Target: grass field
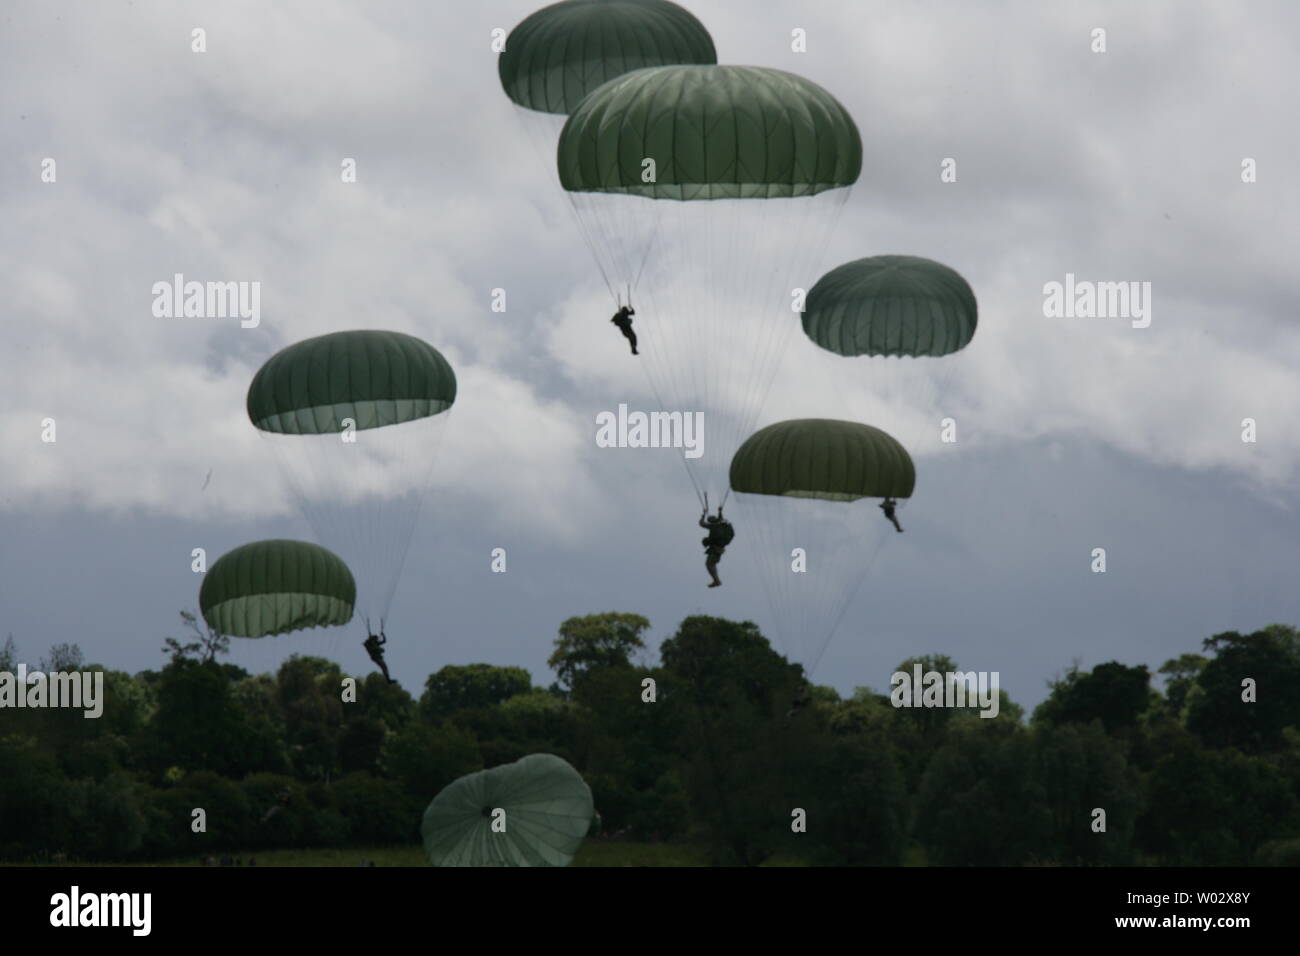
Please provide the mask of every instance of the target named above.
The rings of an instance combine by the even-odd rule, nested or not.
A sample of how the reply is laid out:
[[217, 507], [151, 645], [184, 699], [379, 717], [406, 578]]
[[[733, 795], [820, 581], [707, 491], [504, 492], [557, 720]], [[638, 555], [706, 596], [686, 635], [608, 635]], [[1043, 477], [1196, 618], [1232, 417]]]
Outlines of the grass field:
[[[308, 849], [235, 852], [228, 854], [245, 862], [252, 856], [259, 867], [345, 867], [361, 865], [365, 861], [373, 861], [376, 866], [395, 867], [419, 867], [428, 865], [421, 846], [414, 845], [406, 847], [350, 848], [346, 849]], [[684, 845], [641, 843], [617, 840], [590, 839], [585, 841], [572, 865], [589, 867], [660, 866], [708, 866], [708, 855], [702, 848]], [[183, 859], [153, 863], [89, 864], [107, 866], [200, 866], [199, 859]], [[804, 861], [787, 857], [775, 857], [762, 865], [769, 866], [804, 866]], [[68, 865], [84, 865], [69, 861]]]

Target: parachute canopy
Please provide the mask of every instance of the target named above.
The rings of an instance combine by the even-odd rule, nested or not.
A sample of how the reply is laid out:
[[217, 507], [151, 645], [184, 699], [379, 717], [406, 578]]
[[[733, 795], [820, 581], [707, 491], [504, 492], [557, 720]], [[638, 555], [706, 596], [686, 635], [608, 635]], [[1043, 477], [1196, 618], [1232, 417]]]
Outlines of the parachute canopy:
[[666, 0], [565, 0], [534, 12], [512, 30], [497, 63], [502, 87], [513, 102], [526, 109], [555, 114], [570, 114], [586, 95], [609, 80], [633, 70], [669, 64], [714, 64], [717, 58], [713, 42], [705, 27], [688, 10]]
[[752, 434], [735, 453], [730, 466], [731, 490], [742, 493], [846, 501], [867, 497], [909, 498], [915, 486], [914, 464], [904, 447], [884, 431], [865, 424], [828, 419], [800, 419], [775, 423]]
[[884, 255], [855, 260], [837, 267], [820, 278], [808, 294], [802, 320], [805, 334], [821, 348], [845, 356], [941, 356], [963, 349], [973, 338], [977, 322], [976, 300], [969, 284], [953, 269], [932, 260], [912, 256]]
[[[788, 656], [813, 674], [858, 589], [866, 578], [885, 540], [897, 534], [892, 526], [866, 498], [908, 498], [914, 490], [915, 472], [912, 460], [900, 443], [880, 429], [854, 422], [818, 419], [780, 421], [756, 432], [738, 449], [731, 463], [730, 480], [750, 548], [760, 571], [762, 589], [770, 604], [775, 632]], [[802, 563], [797, 566], [790, 559], [798, 552]]]
[[202, 582], [199, 597], [201, 613], [210, 627], [225, 636], [252, 637], [278, 635], [305, 628], [344, 625], [352, 618], [357, 589], [351, 571], [334, 553], [316, 545], [295, 540], [276, 539], [248, 543], [225, 554], [208, 570]]
[[[770, 198], [808, 196], [853, 184], [861, 173], [862, 147], [858, 129], [844, 107], [822, 87], [794, 74], [761, 67], [712, 65], [674, 65], [638, 70], [606, 83], [578, 105], [563, 128], [558, 149], [558, 169], [563, 187], [571, 192], [621, 193], [659, 199], [695, 200]], [[643, 159], [655, 160], [655, 181], [643, 182]]]
[[391, 425], [440, 414], [455, 401], [457, 385], [453, 369], [439, 351], [417, 338], [399, 332], [360, 330], [338, 332], [304, 340], [275, 353], [257, 372], [247, 392], [247, 412], [252, 423], [263, 431], [290, 434], [321, 434], [341, 432], [345, 418], [354, 419], [356, 431]]
[[[426, 808], [421, 830], [427, 855], [434, 866], [568, 866], [594, 820], [592, 793], [580, 774], [565, 760], [550, 754], [532, 754], [516, 762], [461, 777], [443, 789]], [[504, 831], [493, 831], [496, 810], [504, 811]]]

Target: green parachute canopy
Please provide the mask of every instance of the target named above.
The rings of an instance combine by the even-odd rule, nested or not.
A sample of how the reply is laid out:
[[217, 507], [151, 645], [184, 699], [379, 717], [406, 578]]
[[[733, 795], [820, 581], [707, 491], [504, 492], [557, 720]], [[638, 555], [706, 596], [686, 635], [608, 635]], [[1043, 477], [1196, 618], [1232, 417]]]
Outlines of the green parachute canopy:
[[780, 422], [761, 429], [748, 438], [735, 453], [730, 466], [731, 490], [741, 493], [848, 501], [866, 497], [910, 498], [915, 484], [915, 468], [905, 448], [883, 430], [864, 424], [828, 419], [803, 419]]
[[552, 114], [570, 114], [586, 95], [609, 80], [633, 70], [671, 64], [715, 64], [717, 58], [713, 41], [704, 26], [688, 10], [666, 0], [565, 0], [534, 12], [512, 30], [497, 63], [502, 87], [513, 102], [525, 108]]
[[[673, 65], [639, 70], [607, 82], [579, 104], [563, 127], [558, 150], [558, 169], [563, 187], [570, 192], [618, 193], [660, 199], [698, 200], [808, 196], [853, 184], [861, 173], [862, 147], [858, 129], [844, 107], [822, 87], [794, 74], [761, 67], [712, 65]], [[655, 160], [655, 182], [643, 182], [643, 159]]]
[[[580, 774], [565, 760], [550, 754], [532, 754], [516, 762], [461, 777], [443, 789], [426, 808], [421, 829], [426, 853], [434, 866], [567, 866], [594, 822], [592, 793]], [[504, 832], [494, 832], [495, 810], [504, 810]]]
[[413, 336], [391, 331], [358, 330], [333, 333], [297, 342], [272, 356], [255, 375], [247, 395], [247, 412], [252, 423], [263, 431], [288, 434], [324, 434], [342, 431], [344, 418], [354, 419], [356, 430], [370, 429], [436, 415], [448, 409], [456, 398], [457, 382], [451, 366], [435, 348]]
[[298, 629], [344, 625], [352, 618], [357, 589], [351, 571], [335, 554], [314, 544], [294, 540], [276, 539], [249, 543], [224, 554], [207, 572], [200, 587], [199, 604], [205, 622], [220, 634], [241, 637], [261, 637], [287, 633]]
[[883, 255], [856, 260], [842, 265], [822, 276], [808, 293], [802, 320], [805, 334], [821, 348], [845, 356], [943, 356], [964, 348], [972, 340], [977, 324], [977, 304], [970, 286], [956, 271], [937, 262], [915, 256]]

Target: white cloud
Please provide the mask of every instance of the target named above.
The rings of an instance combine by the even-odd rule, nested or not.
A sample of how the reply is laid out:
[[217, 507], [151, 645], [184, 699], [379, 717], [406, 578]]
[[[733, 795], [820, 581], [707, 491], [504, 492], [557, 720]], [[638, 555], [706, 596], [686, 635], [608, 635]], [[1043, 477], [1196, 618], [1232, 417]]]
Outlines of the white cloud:
[[[256, 513], [245, 484], [277, 502], [242, 414], [244, 388], [260, 360], [291, 341], [343, 327], [395, 328], [423, 336], [455, 358], [463, 388], [438, 479], [498, 503], [537, 533], [577, 534], [563, 517], [574, 501], [606, 500], [589, 453], [591, 416], [623, 395], [646, 397], [644, 379], [626, 358], [585, 246], [499, 89], [487, 31], [515, 24], [534, 4], [366, 9], [342, 3], [142, 5], [131, 21], [79, 6], [56, 27], [27, 9], [14, 16], [33, 38], [23, 62], [48, 49], [54, 73], [40, 85], [8, 58], [23, 126], [0, 266], [15, 334], [0, 358], [7, 467], [0, 471], [0, 496], [14, 508], [72, 503], [200, 517]], [[980, 297], [981, 327], [951, 390], [974, 404], [979, 434], [1008, 441], [1063, 431], [1084, 433], [1142, 459], [1192, 469], [1223, 468], [1274, 491], [1296, 477], [1300, 391], [1290, 387], [1300, 340], [1292, 322], [1294, 275], [1277, 223], [1294, 221], [1300, 209], [1282, 170], [1297, 146], [1295, 126], [1275, 123], [1277, 64], [1291, 58], [1274, 24], [1201, 7], [1194, 18], [1167, 4], [1101, 6], [1094, 17], [1023, 4], [995, 15], [958, 4], [875, 6], [868, 17], [859, 3], [745, 5], [693, 3], [726, 59], [802, 71], [825, 84], [857, 114], [868, 159], [824, 265], [883, 251], [930, 255], [963, 271]], [[255, 279], [263, 282], [263, 328], [237, 331], [214, 320], [156, 320], [148, 315], [149, 285], [178, 271], [196, 279]], [[1041, 317], [1041, 285], [1070, 271], [1094, 279], [1154, 281], [1157, 312], [1151, 329]], [[764, 420], [861, 401], [854, 365], [838, 383], [798, 365], [793, 345]], [[1094, 19], [1107, 22], [1112, 52], [1088, 54], [1086, 34]], [[38, 421], [51, 414], [60, 421], [58, 450], [39, 447]], [[48, 153], [60, 161], [58, 185], [38, 184], [34, 163]], [[1236, 165], [1245, 154], [1260, 159], [1261, 183], [1241, 185]], [[1242, 416], [1260, 419], [1260, 444], [1244, 447], [1236, 437]], [[958, 157], [959, 185], [938, 183], [938, 161]], [[195, 493], [209, 467], [243, 477]], [[788, 53], [790, 27], [809, 29], [809, 54]], [[188, 29], [207, 27], [209, 53], [188, 52]], [[342, 157], [358, 158], [361, 182], [339, 183]], [[508, 289], [510, 312], [489, 311], [493, 287]]]

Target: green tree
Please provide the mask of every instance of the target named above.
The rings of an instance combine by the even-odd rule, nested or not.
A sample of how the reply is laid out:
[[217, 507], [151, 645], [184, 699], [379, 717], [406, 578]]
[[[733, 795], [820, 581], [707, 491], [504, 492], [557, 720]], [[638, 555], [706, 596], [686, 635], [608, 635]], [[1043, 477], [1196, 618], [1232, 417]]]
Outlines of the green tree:
[[[934, 735], [940, 735], [950, 720], [960, 712], [979, 713], [978, 702], [968, 700], [965, 708], [931, 707], [901, 707], [897, 709], [899, 719], [913, 723], [937, 745], [938, 740]], [[905, 674], [914, 684], [915, 668], [919, 665], [923, 677], [931, 671], [943, 675], [960, 672], [960, 668], [951, 657], [937, 653], [908, 658], [899, 664], [896, 673]], [[918, 703], [924, 685], [911, 687], [913, 702]], [[891, 681], [891, 697], [894, 688]], [[945, 682], [944, 689], [946, 693], [947, 686]]]
[[381, 721], [389, 732], [396, 732], [402, 729], [416, 713], [417, 705], [410, 693], [398, 684], [391, 684], [378, 672], [372, 671], [359, 680], [356, 701], [347, 705], [345, 711], [350, 717], [360, 714]]
[[[1034, 792], [1040, 794], [1045, 818], [1039, 844], [1030, 848], [1034, 861], [1071, 865], [1131, 865], [1136, 818], [1140, 809], [1140, 784], [1136, 771], [1127, 764], [1124, 743], [1106, 734], [1098, 720], [1088, 724], [1074, 723], [1036, 727], [1031, 736], [1031, 762], [1020, 772], [1031, 779]], [[1106, 831], [1094, 832], [1094, 809], [1105, 810]]]
[[346, 719], [337, 742], [337, 750], [340, 768], [343, 773], [353, 773], [359, 771], [376, 771], [389, 733], [382, 720], [363, 714]]
[[1166, 707], [1171, 717], [1177, 719], [1181, 716], [1188, 692], [1209, 660], [1200, 654], [1186, 653], [1163, 663], [1158, 672], [1166, 678], [1165, 693]]
[[61, 643], [52, 646], [47, 657], [42, 657], [38, 666], [38, 670], [44, 673], [67, 672], [73, 672], [81, 670], [84, 664], [84, 654], [76, 643]]
[[156, 770], [177, 766], [190, 770], [211, 770], [222, 775], [235, 777], [278, 765], [280, 743], [250, 722], [233, 695], [231, 685], [222, 670], [213, 662], [198, 663], [181, 658], [168, 665], [162, 672], [156, 689], [158, 705], [148, 728], [146, 750], [151, 756], [150, 764]]
[[377, 777], [365, 772], [350, 773], [333, 784], [339, 810], [351, 823], [353, 838], [368, 845], [381, 844], [414, 843], [420, 839], [419, 824], [422, 812], [432, 795], [422, 795], [423, 799], [416, 799], [404, 791], [400, 782]]
[[532, 688], [530, 675], [524, 668], [512, 666], [506, 667], [480, 663], [465, 665], [446, 665], [427, 679], [419, 704], [420, 718], [430, 722], [439, 721], [461, 710], [493, 707], [517, 695], [529, 693]]
[[695, 616], [685, 619], [674, 636], [665, 641], [661, 649], [665, 675], [657, 706], [679, 709], [683, 737], [678, 746], [685, 756], [681, 775], [690, 797], [694, 818], [716, 861], [755, 866], [792, 841], [790, 810], [807, 790], [797, 771], [806, 769], [806, 756], [810, 748], [810, 712], [790, 718], [791, 703], [806, 687], [801, 668], [775, 653], [753, 622], [737, 623], [718, 618]]
[[893, 866], [902, 863], [909, 809], [906, 788], [887, 738], [860, 733], [833, 736], [819, 735], [816, 739], [817, 752], [798, 805], [808, 813], [808, 839], [816, 861], [831, 865]]
[[1070, 668], [1063, 678], [1051, 683], [1051, 695], [1034, 710], [1033, 722], [1042, 724], [1087, 723], [1095, 719], [1101, 721], [1107, 732], [1113, 734], [1136, 727], [1140, 716], [1148, 710], [1154, 701], [1150, 686], [1150, 673], [1145, 665], [1130, 667], [1117, 662], [1099, 664], [1090, 673], [1080, 671], [1077, 665]]
[[[1234, 632], [1226, 632], [1207, 639], [1203, 647], [1215, 655], [1200, 672], [1196, 680], [1200, 694], [1188, 693], [1187, 726], [1208, 745], [1214, 747], [1234, 746], [1246, 753], [1274, 752], [1284, 748], [1286, 727], [1300, 728], [1300, 642], [1295, 629], [1282, 625], [1274, 625], [1247, 636]], [[1243, 682], [1249, 678], [1255, 682], [1255, 701], [1243, 701]]]
[[343, 675], [336, 663], [317, 657], [294, 655], [282, 664], [276, 676], [276, 697], [282, 717], [291, 764], [302, 779], [324, 779], [338, 770], [337, 745], [343, 722], [343, 704], [341, 698]]
[[8, 861], [24, 860], [33, 857], [46, 862], [53, 853], [76, 851], [75, 833], [69, 826], [68, 806], [71, 802], [70, 785], [53, 753], [42, 747], [36, 738], [7, 733], [0, 735], [0, 821], [21, 821], [21, 825], [0, 824], [0, 859]]
[[70, 781], [68, 832], [76, 835], [70, 852], [80, 859], [117, 860], [129, 857], [143, 845], [147, 822], [147, 817], [138, 794], [138, 788], [130, 776], [123, 773], [115, 773], [102, 780], [86, 779]]
[[507, 737], [515, 743], [518, 755], [511, 758], [517, 759], [531, 753], [542, 752], [554, 753], [580, 769], [584, 763], [587, 715], [579, 705], [540, 689], [536, 689], [528, 693], [515, 696], [501, 704], [498, 710], [504, 719]]
[[596, 669], [608, 667], [631, 667], [631, 654], [646, 647], [641, 635], [650, 627], [650, 622], [640, 615], [609, 612], [567, 619], [561, 626], [554, 650], [547, 663], [556, 673], [563, 688], [572, 690], [582, 675]]
[[1272, 757], [1246, 755], [1232, 749], [1208, 749], [1186, 731], [1170, 745], [1172, 750], [1158, 759], [1148, 779], [1147, 811], [1137, 830], [1147, 850], [1159, 854], [1164, 865], [1249, 866], [1258, 848], [1270, 840], [1300, 835], [1300, 815], [1295, 778], [1283, 771]]
[[1032, 858], [1044, 848], [1052, 820], [1040, 782], [1025, 770], [1031, 765], [1033, 749], [1029, 732], [1013, 724], [994, 720], [979, 720], [954, 725], [947, 741], [933, 754], [921, 780], [916, 800], [914, 834], [932, 864], [951, 866], [988, 866], [1021, 865]]
[[193, 640], [186, 642], [170, 637], [165, 638], [163, 650], [173, 662], [184, 659], [199, 662], [214, 662], [218, 654], [228, 654], [230, 638], [214, 631], [202, 618], [190, 611], [182, 610], [180, 616], [185, 627], [193, 636]]
[[460, 776], [484, 768], [478, 744], [472, 735], [452, 725], [431, 725], [421, 722], [412, 722], [386, 742], [381, 761], [386, 774], [399, 781], [408, 794], [427, 803], [444, 787]]
[[644, 700], [643, 680], [651, 677], [659, 687], [669, 680], [664, 671], [613, 667], [586, 673], [573, 697], [590, 714], [590, 731], [585, 764], [579, 767], [590, 786], [607, 832], [627, 831], [643, 839], [664, 840], [682, 835], [687, 825], [686, 796], [678, 769], [682, 758], [680, 742], [685, 739], [682, 709]]
[[0, 672], [15, 673], [20, 659], [17, 646], [11, 632], [7, 637], [5, 642], [0, 648]]

